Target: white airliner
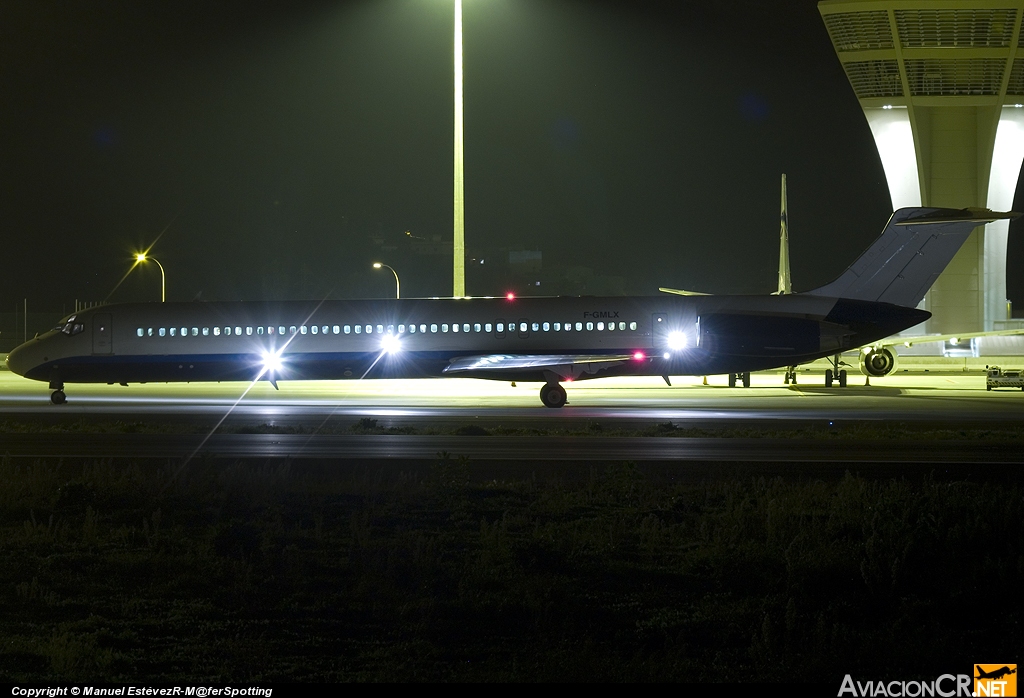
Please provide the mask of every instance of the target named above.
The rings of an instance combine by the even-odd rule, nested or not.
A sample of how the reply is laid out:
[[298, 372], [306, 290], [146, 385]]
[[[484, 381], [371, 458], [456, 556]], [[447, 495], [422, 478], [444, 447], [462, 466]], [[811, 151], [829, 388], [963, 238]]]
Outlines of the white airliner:
[[108, 383], [282, 380], [434, 377], [451, 376], [543, 382], [540, 398], [547, 407], [560, 408], [568, 401], [562, 382], [617, 375], [702, 375], [728, 373], [748, 379], [751, 371], [795, 365], [873, 343], [927, 319], [930, 314], [914, 307], [977, 225], [1021, 215], [973, 209], [907, 208], [896, 211], [872, 246], [834, 282], [806, 293], [759, 296], [556, 297], [265, 302], [134, 303], [100, 306], [67, 317], [61, 324], [14, 349], [7, 358], [8, 367], [19, 375], [49, 383], [55, 405], [65, 402], [64, 384], [81, 382]]

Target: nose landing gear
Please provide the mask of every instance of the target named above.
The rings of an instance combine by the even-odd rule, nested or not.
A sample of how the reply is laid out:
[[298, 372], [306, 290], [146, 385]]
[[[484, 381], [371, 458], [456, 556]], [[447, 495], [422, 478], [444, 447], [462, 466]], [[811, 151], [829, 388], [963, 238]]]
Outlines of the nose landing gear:
[[565, 390], [559, 383], [547, 383], [540, 389], [540, 399], [545, 406], [551, 408], [562, 408], [567, 402], [567, 395]]
[[832, 387], [834, 382], [838, 382], [839, 386], [843, 388], [847, 387], [847, 379], [848, 375], [846, 369], [840, 369], [840, 366], [849, 365], [841, 361], [841, 355], [836, 354], [830, 361], [834, 367], [825, 371], [825, 386], [829, 388]]
[[64, 392], [64, 386], [63, 382], [59, 380], [59, 376], [55, 375], [51, 375], [51, 377], [48, 388], [55, 391], [50, 396], [51, 402], [55, 405], [66, 404], [66, 396]]

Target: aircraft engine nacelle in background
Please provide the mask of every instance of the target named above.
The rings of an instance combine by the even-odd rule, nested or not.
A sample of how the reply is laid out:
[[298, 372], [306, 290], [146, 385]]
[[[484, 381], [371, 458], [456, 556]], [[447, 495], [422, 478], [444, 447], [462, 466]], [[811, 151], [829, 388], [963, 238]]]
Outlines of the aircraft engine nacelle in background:
[[866, 347], [860, 351], [860, 367], [863, 374], [872, 377], [882, 377], [890, 374], [896, 370], [898, 362], [898, 355], [895, 349], [891, 347]]

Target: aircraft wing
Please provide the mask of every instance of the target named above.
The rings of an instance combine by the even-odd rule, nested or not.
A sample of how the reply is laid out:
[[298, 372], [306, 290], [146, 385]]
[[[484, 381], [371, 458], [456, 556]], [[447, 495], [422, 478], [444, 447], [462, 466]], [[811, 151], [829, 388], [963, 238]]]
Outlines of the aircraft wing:
[[454, 358], [443, 371], [445, 374], [459, 373], [469, 374], [492, 371], [516, 372], [514, 371], [533, 372], [546, 369], [565, 378], [575, 378], [585, 373], [594, 373], [600, 369], [617, 365], [630, 360], [636, 360], [636, 356], [628, 354], [616, 355], [568, 355], [564, 354], [544, 355], [523, 355], [493, 354]]
[[685, 290], [668, 288], [666, 287], [659, 287], [659, 291], [661, 292], [678, 295], [687, 296], [708, 296], [714, 294]]
[[909, 347], [915, 344], [934, 342], [944, 342], [954, 340], [963, 340], [982, 337], [1024, 335], [1024, 329], [1011, 329], [1006, 330], [940, 335], [925, 335], [913, 337], [892, 337], [872, 343], [870, 346], [876, 348], [895, 346], [904, 346]]

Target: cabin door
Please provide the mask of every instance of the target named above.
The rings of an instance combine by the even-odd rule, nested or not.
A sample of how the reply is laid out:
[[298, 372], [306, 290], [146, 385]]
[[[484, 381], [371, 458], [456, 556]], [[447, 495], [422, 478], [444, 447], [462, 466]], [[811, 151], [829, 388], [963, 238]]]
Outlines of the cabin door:
[[667, 338], [670, 331], [669, 327], [670, 323], [668, 313], [653, 313], [651, 321], [651, 336], [652, 346], [659, 348], [664, 348], [667, 344]]
[[97, 313], [92, 316], [92, 339], [93, 345], [92, 350], [93, 354], [112, 354], [112, 316], [108, 313]]

